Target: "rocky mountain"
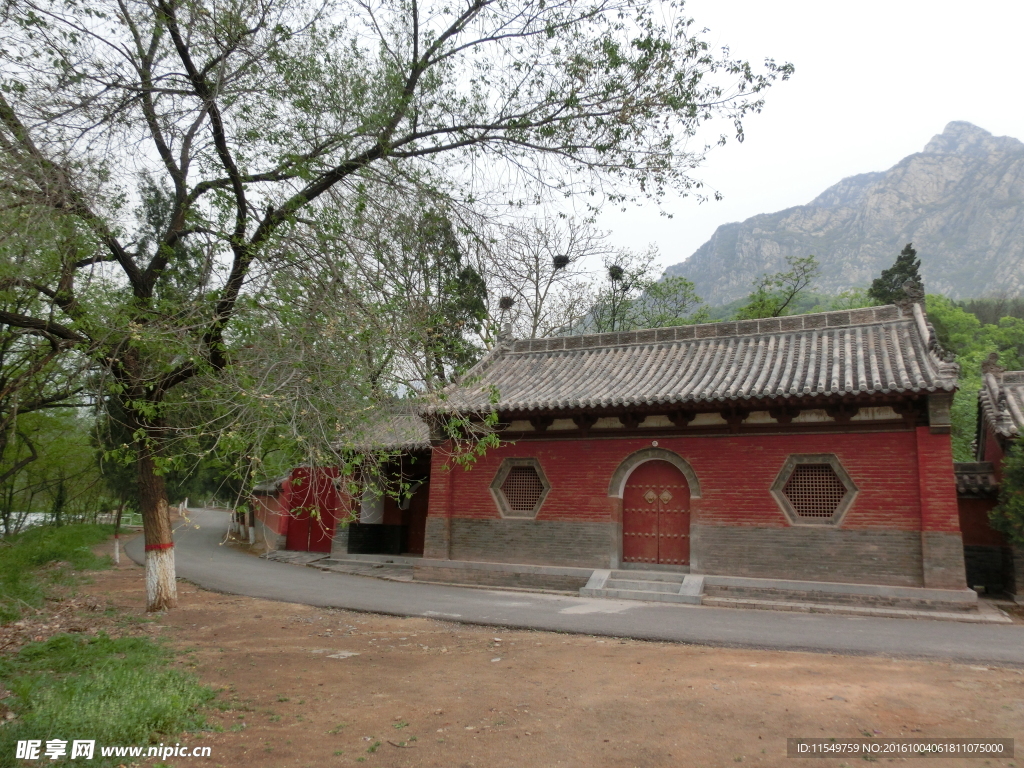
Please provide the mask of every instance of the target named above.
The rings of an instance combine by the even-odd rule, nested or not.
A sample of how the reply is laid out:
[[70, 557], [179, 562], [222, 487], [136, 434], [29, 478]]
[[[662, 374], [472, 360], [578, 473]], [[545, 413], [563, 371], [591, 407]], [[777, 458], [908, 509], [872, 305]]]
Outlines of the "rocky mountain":
[[903, 245], [912, 241], [921, 259], [925, 290], [960, 298], [1000, 295], [1011, 297], [1024, 295], [1024, 143], [1011, 137], [997, 137], [967, 122], [952, 122], [920, 152], [906, 157], [887, 171], [862, 174], [844, 179], [807, 204], [719, 227], [712, 238], [685, 261], [667, 268], [666, 275], [681, 275], [695, 282], [698, 293], [714, 306], [744, 297], [759, 274], [783, 270], [786, 256], [815, 254], [823, 266], [817, 288], [827, 293], [868, 286], [883, 268], [890, 267]]

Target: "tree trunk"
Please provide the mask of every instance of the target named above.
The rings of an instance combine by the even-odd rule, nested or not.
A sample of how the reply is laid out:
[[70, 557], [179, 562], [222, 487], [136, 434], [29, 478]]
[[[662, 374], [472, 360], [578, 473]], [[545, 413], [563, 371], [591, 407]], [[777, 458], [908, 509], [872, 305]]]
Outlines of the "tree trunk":
[[174, 553], [168, 503], [164, 478], [157, 473], [152, 450], [143, 444], [139, 449], [137, 465], [139, 478], [139, 498], [143, 520], [146, 558], [146, 591], [147, 611], [160, 611], [176, 607], [177, 601]]
[[126, 502], [122, 500], [118, 508], [116, 515], [114, 537], [114, 555], [113, 560], [115, 565], [119, 565], [120, 559], [120, 550], [119, 535], [122, 515]]

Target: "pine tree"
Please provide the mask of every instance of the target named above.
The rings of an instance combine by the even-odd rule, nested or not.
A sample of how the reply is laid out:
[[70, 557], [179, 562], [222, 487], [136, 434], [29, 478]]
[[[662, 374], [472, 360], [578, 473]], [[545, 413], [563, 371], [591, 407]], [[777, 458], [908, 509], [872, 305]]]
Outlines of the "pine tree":
[[912, 247], [912, 243], [908, 243], [897, 257], [893, 266], [882, 271], [881, 276], [873, 281], [868, 293], [869, 297], [878, 304], [892, 304], [904, 298], [903, 285], [909, 279], [921, 285], [922, 282], [919, 272], [921, 261], [916, 258], [917, 251]]

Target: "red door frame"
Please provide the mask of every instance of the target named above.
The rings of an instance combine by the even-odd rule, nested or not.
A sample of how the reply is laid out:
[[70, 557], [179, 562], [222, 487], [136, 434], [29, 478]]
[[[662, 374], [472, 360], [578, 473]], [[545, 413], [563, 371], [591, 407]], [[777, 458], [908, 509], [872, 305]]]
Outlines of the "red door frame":
[[623, 562], [685, 566], [690, 563], [690, 488], [685, 476], [675, 465], [663, 460], [651, 460], [640, 465], [630, 474], [623, 491]]

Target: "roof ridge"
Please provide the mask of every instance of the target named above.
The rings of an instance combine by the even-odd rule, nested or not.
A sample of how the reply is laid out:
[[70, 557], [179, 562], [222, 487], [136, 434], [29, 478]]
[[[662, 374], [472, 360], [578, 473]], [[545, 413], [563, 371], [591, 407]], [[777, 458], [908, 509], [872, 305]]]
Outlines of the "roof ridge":
[[[982, 417], [987, 421], [994, 432], [1004, 437], [1016, 437], [1024, 428], [1024, 414], [1021, 403], [1014, 400], [1015, 388], [1009, 391], [1006, 386], [1024, 384], [1024, 371], [1014, 371], [997, 373], [989, 371], [982, 374], [982, 386], [978, 393]], [[1015, 395], [1020, 400], [1024, 400], [1024, 391]]]
[[[913, 315], [905, 314], [895, 304], [870, 307], [749, 320], [739, 320], [614, 332], [560, 336], [512, 341], [508, 351], [512, 353], [618, 346], [669, 341], [793, 332], [869, 325], [900, 320], [913, 321]], [[489, 354], [463, 377], [468, 378], [488, 361]]]

